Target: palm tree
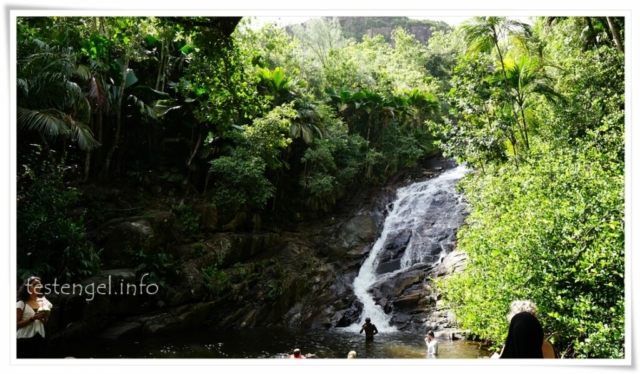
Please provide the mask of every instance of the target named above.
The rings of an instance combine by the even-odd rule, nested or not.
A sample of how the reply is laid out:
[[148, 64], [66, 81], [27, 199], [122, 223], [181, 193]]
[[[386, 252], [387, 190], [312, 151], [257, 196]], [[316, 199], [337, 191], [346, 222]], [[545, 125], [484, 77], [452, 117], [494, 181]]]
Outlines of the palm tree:
[[46, 138], [52, 138], [60, 135], [75, 140], [81, 149], [88, 150], [100, 145], [94, 138], [91, 130], [87, 124], [90, 119], [91, 107], [81, 88], [76, 81], [86, 81], [90, 79], [91, 75], [88, 67], [77, 63], [75, 55], [68, 49], [50, 46], [38, 40], [21, 43], [18, 49], [17, 101], [17, 118], [18, 126], [23, 129], [38, 132], [45, 148], [49, 150]]
[[[460, 27], [469, 52], [491, 52], [495, 48], [498, 54], [503, 74], [504, 86], [504, 90], [512, 107], [514, 106], [512, 97], [508, 93], [510, 89], [506, 72], [503, 53], [500, 47], [500, 41], [508, 37], [512, 38], [519, 41], [524, 45], [523, 39], [531, 37], [531, 30], [529, 25], [515, 20], [509, 20], [505, 17], [474, 17], [473, 19], [464, 23]], [[516, 111], [513, 109], [514, 119], [517, 123]]]
[[323, 129], [319, 125], [321, 121], [316, 105], [310, 98], [306, 97], [294, 99], [294, 109], [298, 112], [298, 117], [291, 122], [290, 131], [290, 135], [293, 139], [300, 138], [308, 145], [313, 143], [313, 138], [315, 133], [321, 140], [323, 137]]
[[116, 74], [121, 75], [112, 77], [116, 84], [113, 85], [107, 84], [106, 87], [111, 108], [116, 121], [116, 130], [113, 143], [107, 154], [105, 162], [104, 173], [108, 173], [111, 159], [119, 143], [123, 117], [130, 117], [137, 113], [145, 118], [156, 119], [168, 111], [176, 107], [170, 105], [172, 102], [170, 95], [165, 92], [159, 91], [145, 85], [138, 85], [138, 79], [133, 70], [128, 67], [129, 59], [125, 58], [124, 62], [120, 59], [116, 61], [118, 69]]
[[617, 49], [622, 53], [624, 54], [624, 49], [618, 28], [615, 23], [615, 18], [613, 17], [606, 17], [606, 19]]
[[295, 95], [298, 88], [304, 86], [304, 83], [287, 76], [283, 68], [281, 67], [276, 67], [275, 69], [271, 70], [264, 68], [258, 69], [257, 74], [259, 78], [258, 90], [259, 89], [259, 94], [273, 96], [273, 105], [277, 106], [292, 100]]
[[435, 116], [440, 110], [440, 104], [436, 97], [432, 94], [427, 92], [422, 92], [417, 89], [413, 89], [413, 90], [406, 92], [407, 98], [407, 105], [413, 107], [414, 111], [413, 116], [413, 123], [415, 127], [420, 127], [428, 116]]
[[562, 99], [560, 95], [553, 90], [551, 78], [545, 74], [543, 68], [539, 62], [538, 58], [531, 58], [527, 56], [521, 56], [516, 60], [511, 62], [504, 72], [506, 77], [511, 91], [509, 95], [513, 97], [522, 120], [521, 130], [526, 149], [529, 149], [528, 128], [525, 113], [531, 99], [535, 95], [540, 95], [544, 98], [555, 102], [556, 99]]

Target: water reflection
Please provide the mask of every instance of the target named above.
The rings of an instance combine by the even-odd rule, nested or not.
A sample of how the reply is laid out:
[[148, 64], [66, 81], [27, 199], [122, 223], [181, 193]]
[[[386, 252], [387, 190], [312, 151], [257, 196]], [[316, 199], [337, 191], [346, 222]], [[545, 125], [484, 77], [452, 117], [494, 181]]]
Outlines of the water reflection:
[[[269, 329], [234, 330], [228, 331], [204, 330], [155, 335], [133, 339], [112, 340], [108, 341], [88, 340], [64, 344], [52, 344], [48, 346], [45, 355], [51, 358], [71, 356], [78, 358], [212, 358], [216, 359], [229, 358], [260, 358], [267, 359], [287, 358], [295, 348], [300, 348], [303, 354], [314, 354], [316, 358], [346, 358], [349, 351], [355, 350], [358, 358], [410, 358], [423, 359], [427, 358], [424, 336], [411, 333], [397, 332], [377, 334], [373, 342], [365, 341], [364, 335], [342, 330], [298, 330], [269, 328]], [[456, 358], [479, 358], [489, 356], [488, 352], [466, 342], [440, 340], [437, 359]]]

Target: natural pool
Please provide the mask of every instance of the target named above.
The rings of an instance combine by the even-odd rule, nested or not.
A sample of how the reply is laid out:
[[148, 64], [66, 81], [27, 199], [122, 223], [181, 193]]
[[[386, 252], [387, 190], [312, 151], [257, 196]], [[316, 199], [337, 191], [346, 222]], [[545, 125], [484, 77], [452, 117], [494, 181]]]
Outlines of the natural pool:
[[[229, 358], [237, 359], [242, 358], [252, 359], [285, 358], [296, 348], [300, 348], [303, 354], [314, 354], [316, 359], [331, 358], [346, 358], [349, 351], [354, 350], [359, 358], [411, 358], [422, 359], [426, 358], [426, 349], [423, 335], [404, 332], [390, 332], [377, 334], [374, 342], [365, 342], [363, 335], [339, 329], [325, 330], [305, 330], [265, 328], [259, 329], [217, 331], [204, 329], [185, 332], [158, 334], [129, 339], [111, 340], [96, 340], [89, 339], [61, 344], [51, 344], [47, 347], [45, 355], [50, 358], [59, 358], [71, 356], [78, 358], [208, 358], [216, 359]], [[488, 352], [477, 345], [461, 340], [449, 341], [440, 339], [438, 358], [475, 359], [489, 356]]]

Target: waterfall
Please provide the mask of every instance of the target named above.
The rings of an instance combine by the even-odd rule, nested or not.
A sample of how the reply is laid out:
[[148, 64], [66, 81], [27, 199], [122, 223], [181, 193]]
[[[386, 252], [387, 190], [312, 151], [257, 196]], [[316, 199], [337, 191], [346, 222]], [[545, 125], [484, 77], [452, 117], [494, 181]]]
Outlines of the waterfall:
[[[470, 170], [461, 165], [442, 173], [438, 177], [420, 182], [398, 189], [396, 199], [389, 207], [389, 212], [383, 224], [382, 233], [371, 249], [368, 257], [362, 265], [358, 275], [354, 280], [354, 293], [363, 305], [363, 311], [359, 322], [346, 328], [351, 331], [359, 331], [367, 316], [380, 332], [397, 331], [389, 323], [392, 316], [386, 314], [381, 306], [377, 305], [370, 292], [373, 286], [417, 265], [428, 263], [438, 263], [451, 251], [456, 239], [455, 235], [458, 228], [463, 223], [465, 206], [455, 189], [455, 185]], [[399, 256], [394, 258], [393, 253]]]

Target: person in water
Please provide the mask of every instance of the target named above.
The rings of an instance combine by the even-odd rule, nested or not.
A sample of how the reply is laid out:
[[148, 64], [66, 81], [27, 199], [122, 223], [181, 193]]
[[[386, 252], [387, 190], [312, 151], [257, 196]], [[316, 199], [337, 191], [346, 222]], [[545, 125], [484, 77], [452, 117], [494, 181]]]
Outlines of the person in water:
[[[534, 303], [528, 300], [514, 300], [510, 305], [510, 311], [508, 315], [507, 314], [507, 319], [511, 324], [514, 317], [519, 314], [525, 312], [531, 314], [536, 320], [538, 324], [540, 324], [537, 318], [537, 309]], [[556, 358], [555, 350], [551, 344], [547, 341], [543, 339], [541, 343], [542, 358], [547, 358], [551, 359]], [[506, 344], [504, 345], [501, 353], [495, 353], [491, 358], [502, 358], [506, 347]], [[511, 325], [510, 328], [511, 331]]]
[[305, 356], [301, 354], [301, 350], [298, 348], [297, 348], [293, 350], [293, 354], [288, 358], [293, 359], [306, 359], [306, 357]]
[[437, 356], [438, 352], [438, 342], [435, 338], [434, 331], [430, 330], [425, 338], [425, 342], [427, 346], [427, 353], [428, 357], [433, 357]]
[[366, 340], [372, 341], [374, 335], [378, 334], [378, 331], [375, 325], [371, 323], [370, 317], [369, 319], [368, 316], [365, 320], [365, 325], [364, 323], [360, 331], [361, 334], [364, 330], [366, 336]]

